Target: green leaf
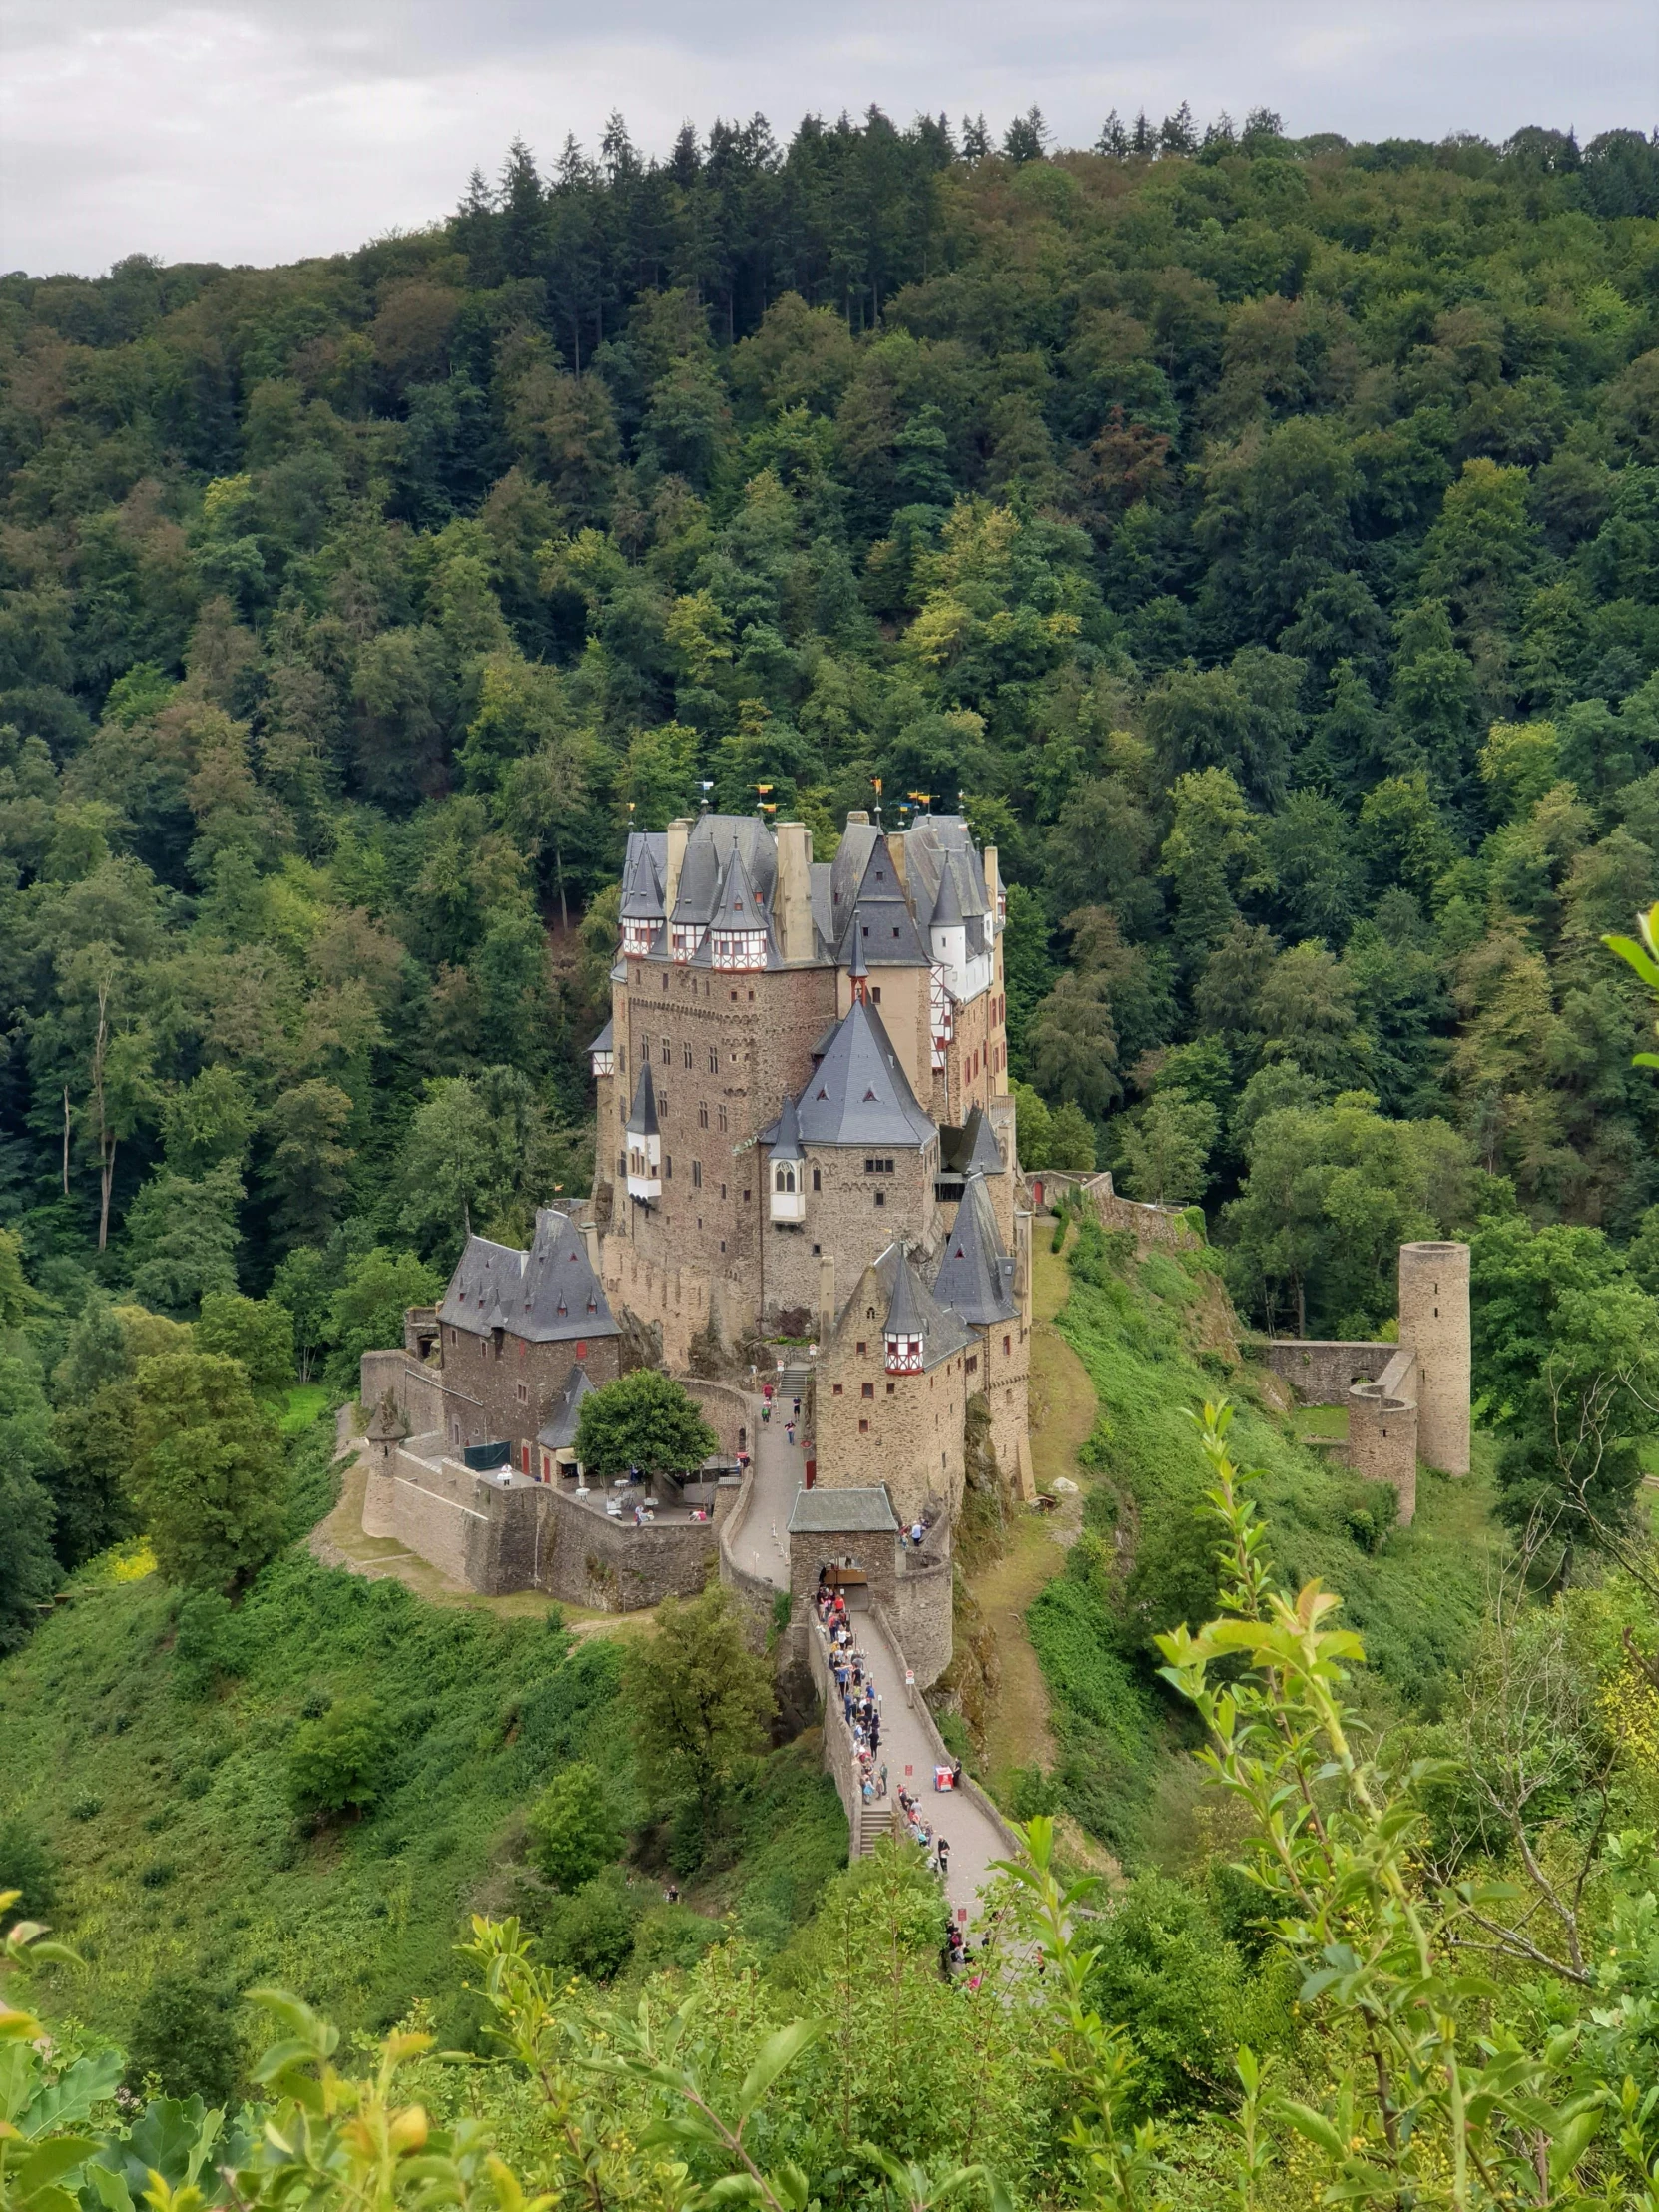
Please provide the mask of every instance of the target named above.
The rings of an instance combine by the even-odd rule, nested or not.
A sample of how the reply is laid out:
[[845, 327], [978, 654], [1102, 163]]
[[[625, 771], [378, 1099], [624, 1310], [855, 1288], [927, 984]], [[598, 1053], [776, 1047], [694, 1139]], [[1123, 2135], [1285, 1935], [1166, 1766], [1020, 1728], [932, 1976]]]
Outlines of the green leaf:
[[49, 2139], [35, 2148], [16, 2170], [15, 2184], [21, 2196], [28, 2197], [60, 2180], [84, 2163], [91, 2154], [101, 2146], [93, 2139], [74, 2136], [60, 2136]]
[[1600, 2128], [1602, 2114], [1598, 2108], [1590, 2108], [1552, 2129], [1548, 2155], [1548, 2166], [1552, 2192], [1572, 2173]]
[[1293, 2128], [1340, 2164], [1348, 2158], [1348, 2147], [1332, 2122], [1323, 2114], [1311, 2107], [1285, 2097], [1277, 2101], [1276, 2108]]
[[740, 2120], [746, 2120], [781, 2073], [823, 2033], [824, 2022], [796, 2021], [774, 2034], [761, 2049], [739, 2093], [738, 2110]]

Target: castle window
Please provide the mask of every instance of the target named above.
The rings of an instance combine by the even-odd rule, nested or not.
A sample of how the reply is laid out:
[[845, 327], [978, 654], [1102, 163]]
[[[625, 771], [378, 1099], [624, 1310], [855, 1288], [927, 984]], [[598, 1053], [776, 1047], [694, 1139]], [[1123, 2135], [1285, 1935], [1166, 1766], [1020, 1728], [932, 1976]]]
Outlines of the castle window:
[[885, 1340], [885, 1365], [889, 1373], [920, 1373], [923, 1365], [923, 1347], [921, 1336], [901, 1333], [888, 1333]]
[[661, 1064], [667, 1066], [671, 1064], [671, 1045], [668, 1039], [663, 1039], [661, 1047]]
[[873, 1002], [878, 1005], [881, 1003], [881, 990], [879, 986], [871, 988], [870, 996]]
[[1011, 1355], [1011, 1336], [1005, 1333], [1003, 1341], [1005, 1357]]
[[699, 1109], [699, 1126], [704, 1129], [709, 1128], [709, 1118], [707, 1102], [700, 1102]]
[[832, 1385], [832, 1394], [837, 1396], [843, 1394], [843, 1385], [837, 1382]]
[[796, 1181], [793, 1167], [786, 1165], [779, 1165], [775, 1171], [775, 1190], [781, 1194], [794, 1195], [796, 1187]]
[[858, 1422], [858, 1433], [861, 1435], [867, 1435], [869, 1431], [869, 1423], [867, 1418], [860, 1418]]
[[722, 1103], [718, 1108], [718, 1125], [720, 1132], [728, 1132], [728, 1108]]
[[866, 1382], [861, 1386], [861, 1396], [865, 1399], [873, 1399], [874, 1389], [872, 1382]]
[[691, 1047], [687, 1044], [683, 1049], [683, 1065], [689, 1071], [693, 1065], [693, 1056]]
[[672, 1156], [665, 1156], [664, 1165], [664, 1176], [665, 1180], [672, 1179], [673, 1168], [672, 1163]]
[[720, 1184], [720, 1196], [723, 1201], [727, 1198], [727, 1187], [725, 1183]]
[[886, 1394], [891, 1395], [895, 1394], [895, 1384], [889, 1381], [886, 1385]]
[[877, 1207], [884, 1207], [885, 1203], [885, 1191], [877, 1189], [874, 1195], [874, 1202]]
[[978, 1355], [968, 1356], [965, 1362], [965, 1373], [974, 1374], [978, 1369]]
[[719, 1070], [719, 1058], [717, 1049], [711, 1048], [709, 1052], [709, 1067], [711, 1073], [718, 1074]]
[[692, 1168], [692, 1179], [694, 1189], [702, 1189], [702, 1170], [700, 1162], [694, 1160]]
[[813, 1176], [812, 1187], [815, 1193], [822, 1191], [821, 1170], [815, 1166], [813, 1170]]
[[743, 1199], [746, 1204], [750, 1202], [752, 1193], [750, 1188], [745, 1188], [743, 1195]]
[[892, 1157], [866, 1157], [864, 1163], [864, 1172], [868, 1175], [891, 1175], [894, 1170], [894, 1161]]
[[861, 1340], [856, 1342], [855, 1347], [855, 1352], [857, 1356], [862, 1357], [866, 1355], [867, 1349], [866, 1341]]
[[528, 1384], [519, 1382], [515, 1388], [516, 1400], [521, 1404], [527, 1404], [529, 1397]]

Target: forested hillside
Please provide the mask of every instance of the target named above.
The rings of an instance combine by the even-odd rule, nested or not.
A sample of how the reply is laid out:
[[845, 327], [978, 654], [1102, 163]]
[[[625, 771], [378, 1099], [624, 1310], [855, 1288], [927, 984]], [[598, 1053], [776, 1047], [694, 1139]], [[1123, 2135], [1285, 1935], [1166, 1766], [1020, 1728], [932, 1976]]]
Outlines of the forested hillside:
[[[1542, 1224], [1633, 1298], [1659, 1279], [1656, 1089], [1630, 1062], [1646, 1020], [1638, 988], [1596, 941], [1659, 893], [1659, 156], [1639, 134], [1353, 146], [1250, 126], [1106, 128], [1099, 151], [1048, 152], [1035, 114], [994, 148], [983, 129], [871, 115], [777, 142], [759, 118], [642, 161], [619, 123], [544, 174], [522, 145], [443, 222], [338, 259], [265, 272], [125, 261], [105, 279], [0, 279], [0, 1220], [14, 1237], [11, 1512], [68, 1451], [64, 1424], [107, 1374], [64, 1353], [100, 1298], [191, 1321], [207, 1295], [276, 1294], [305, 1372], [353, 1361], [451, 1262], [464, 1222], [521, 1235], [534, 1202], [587, 1185], [585, 1039], [600, 1022], [620, 838], [709, 798], [805, 818], [825, 854], [850, 805], [959, 807], [1001, 853], [1010, 888], [1009, 1009], [1027, 1164], [1111, 1164], [1131, 1194], [1207, 1203], [1235, 1294], [1254, 1319], [1336, 1333], [1386, 1321], [1396, 1240], [1509, 1216], [1511, 1244]], [[112, 1530], [97, 1513], [54, 1541], [67, 1564]]]

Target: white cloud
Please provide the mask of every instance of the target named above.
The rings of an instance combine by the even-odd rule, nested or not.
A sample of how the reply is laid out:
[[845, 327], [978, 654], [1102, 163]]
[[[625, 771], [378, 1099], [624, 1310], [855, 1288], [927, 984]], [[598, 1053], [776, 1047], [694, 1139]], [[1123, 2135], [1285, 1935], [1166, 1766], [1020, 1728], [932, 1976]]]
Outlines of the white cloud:
[[1500, 138], [1524, 122], [1647, 127], [1659, 113], [1655, 21], [1640, 0], [1036, 0], [1012, 10], [1001, 0], [845, 0], [835, 15], [801, 0], [619, 0], [603, 9], [539, 0], [237, 0], [188, 8], [157, 0], [6, 0], [0, 80], [0, 266], [95, 271], [136, 250], [173, 260], [274, 261], [346, 249], [386, 229], [418, 227], [452, 208], [473, 164], [493, 170], [516, 132], [550, 161], [568, 131], [592, 145], [608, 112], [620, 107], [642, 146], [664, 150], [682, 120], [765, 111], [785, 136], [804, 110], [986, 111], [995, 125], [1037, 101], [1065, 144], [1088, 143], [1108, 106], [1162, 116], [1186, 97], [1200, 117], [1269, 103], [1298, 131], [1333, 129], [1352, 137], [1475, 130]]

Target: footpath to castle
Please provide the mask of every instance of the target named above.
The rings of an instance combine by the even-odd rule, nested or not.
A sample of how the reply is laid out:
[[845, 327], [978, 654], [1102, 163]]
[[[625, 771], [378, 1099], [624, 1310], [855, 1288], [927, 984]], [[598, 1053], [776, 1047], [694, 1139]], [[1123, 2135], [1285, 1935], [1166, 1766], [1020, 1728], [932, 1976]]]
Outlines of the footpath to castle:
[[[1008, 1847], [993, 1821], [968, 1794], [933, 1793], [935, 1751], [917, 1711], [907, 1705], [902, 1668], [872, 1613], [856, 1615], [856, 1632], [879, 1703], [881, 1726], [880, 1761], [887, 1766], [896, 1833], [901, 1832], [895, 1793], [900, 1780], [919, 1802], [924, 1820], [949, 1843], [946, 1894], [954, 1914], [967, 1909], [970, 1927], [979, 1917], [979, 1896], [990, 1880], [992, 1864], [1008, 1857]], [[805, 1471], [802, 1447], [789, 1444], [775, 1417], [773, 1424], [757, 1424], [752, 1500], [738, 1549], [739, 1563], [783, 1590], [791, 1587], [787, 1525]], [[836, 1712], [826, 1710], [825, 1727], [844, 1725]]]

